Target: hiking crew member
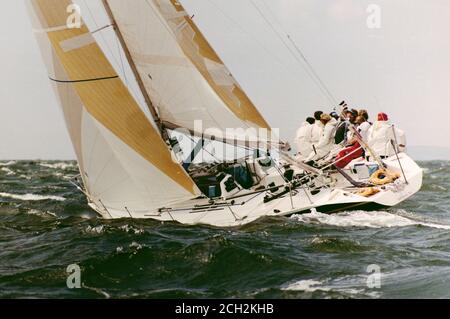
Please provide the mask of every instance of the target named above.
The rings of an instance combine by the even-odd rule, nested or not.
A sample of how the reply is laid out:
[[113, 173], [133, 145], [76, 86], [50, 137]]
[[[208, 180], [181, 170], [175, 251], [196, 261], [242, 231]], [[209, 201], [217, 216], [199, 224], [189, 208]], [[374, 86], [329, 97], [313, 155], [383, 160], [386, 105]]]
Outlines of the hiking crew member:
[[313, 150], [312, 145], [312, 140], [313, 128], [316, 121], [313, 117], [308, 117], [302, 125], [297, 131], [295, 142], [297, 147], [298, 155], [299, 159], [305, 158], [310, 155]]

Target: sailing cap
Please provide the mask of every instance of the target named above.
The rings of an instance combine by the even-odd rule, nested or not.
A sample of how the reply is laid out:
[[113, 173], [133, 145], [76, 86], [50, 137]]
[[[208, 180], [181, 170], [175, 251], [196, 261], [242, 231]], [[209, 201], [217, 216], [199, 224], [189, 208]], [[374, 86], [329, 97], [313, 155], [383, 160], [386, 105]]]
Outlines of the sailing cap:
[[385, 113], [379, 113], [378, 116], [378, 121], [388, 121], [389, 119], [387, 114]]

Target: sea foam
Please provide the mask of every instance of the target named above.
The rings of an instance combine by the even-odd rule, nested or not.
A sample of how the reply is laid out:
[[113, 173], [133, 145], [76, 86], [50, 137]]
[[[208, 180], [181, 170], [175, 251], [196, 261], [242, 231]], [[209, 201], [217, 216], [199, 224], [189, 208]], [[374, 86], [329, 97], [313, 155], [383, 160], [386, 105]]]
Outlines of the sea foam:
[[320, 281], [312, 279], [306, 280], [301, 280], [293, 282], [287, 283], [281, 286], [280, 289], [286, 291], [301, 291], [309, 293], [318, 292], [334, 292], [343, 294], [348, 295], [354, 295], [365, 296], [373, 298], [380, 298], [379, 292], [375, 291], [367, 291], [366, 286], [366, 282], [367, 278], [364, 276], [345, 276], [334, 280], [328, 279], [324, 281]]
[[60, 163], [40, 163], [39, 165], [42, 167], [54, 169], [60, 169], [64, 170], [70, 168], [74, 168], [75, 166], [75, 165], [71, 163], [66, 163], [62, 162]]
[[442, 224], [424, 220], [419, 218], [415, 219], [414, 216], [400, 216], [402, 215], [383, 211], [375, 211], [371, 212], [365, 211], [356, 211], [352, 212], [346, 212], [334, 214], [324, 214], [319, 212], [315, 212], [299, 215], [293, 215], [292, 218], [307, 224], [320, 224], [343, 227], [357, 227], [380, 228], [406, 227], [411, 226], [422, 226], [441, 229], [446, 229], [450, 230], [450, 224]]
[[10, 161], [8, 162], [2, 162], [1, 161], [0, 166], [2, 166], [2, 167], [15, 165], [17, 162], [15, 161]]
[[47, 196], [32, 194], [16, 194], [4, 193], [0, 193], [0, 197], [9, 198], [25, 201], [40, 201], [49, 200], [60, 201], [64, 201], [67, 200], [63, 197], [57, 196]]
[[2, 166], [1, 171], [5, 172], [7, 176], [9, 176], [16, 175], [14, 171], [13, 171], [7, 167], [3, 167]]
[[299, 281], [290, 283], [285, 285], [281, 287], [281, 290], [290, 291], [303, 291], [307, 292], [324, 291], [330, 291], [331, 289], [332, 288], [322, 286], [323, 282], [314, 280], [301, 280]]

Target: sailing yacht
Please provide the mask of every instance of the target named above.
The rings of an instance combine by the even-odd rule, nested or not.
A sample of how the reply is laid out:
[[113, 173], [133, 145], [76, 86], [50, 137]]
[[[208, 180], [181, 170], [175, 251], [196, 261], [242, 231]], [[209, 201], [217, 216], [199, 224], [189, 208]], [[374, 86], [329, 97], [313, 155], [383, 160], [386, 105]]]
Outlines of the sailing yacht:
[[[205, 224], [220, 227], [230, 227], [244, 225], [265, 216], [287, 216], [315, 209], [330, 213], [353, 208], [364, 209], [395, 206], [419, 191], [422, 184], [422, 169], [406, 154], [401, 152], [382, 160], [373, 154], [372, 161], [354, 161], [342, 170], [336, 170], [332, 163], [314, 167], [296, 160], [287, 153], [288, 145], [280, 140], [208, 42], [182, 5], [177, 0], [102, 0], [111, 23], [96, 30], [89, 30], [82, 19], [77, 27], [68, 24], [68, 9], [73, 3], [69, 0], [27, 0], [35, 30], [54, 89], [59, 100], [76, 154], [80, 171], [79, 189], [85, 194], [90, 206], [104, 218], [146, 218], [190, 224]], [[93, 35], [107, 28], [113, 28], [145, 103], [145, 109], [119, 75]], [[241, 158], [204, 163], [192, 162], [209, 142], [220, 143], [247, 150], [251, 154]], [[176, 132], [197, 141], [190, 154], [181, 159]], [[378, 180], [373, 183], [376, 172], [383, 172]], [[362, 142], [367, 152], [372, 151]]]

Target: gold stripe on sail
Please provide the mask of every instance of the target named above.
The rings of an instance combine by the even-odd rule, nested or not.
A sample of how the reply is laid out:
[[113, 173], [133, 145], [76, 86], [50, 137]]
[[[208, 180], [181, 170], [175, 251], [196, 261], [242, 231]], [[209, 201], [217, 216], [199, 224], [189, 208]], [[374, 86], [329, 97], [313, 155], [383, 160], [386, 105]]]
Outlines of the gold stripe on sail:
[[252, 123], [257, 127], [265, 128], [270, 130], [270, 126], [262, 116], [248, 97], [231, 75], [222, 61], [215, 51], [204, 37], [199, 29], [188, 15], [182, 5], [176, 0], [153, 0], [156, 6], [176, 36], [178, 42], [184, 53], [192, 62], [209, 84], [230, 110], [234, 114], [240, 119], [246, 122]]
[[[48, 37], [69, 78], [88, 112], [104, 126], [144, 158], [193, 195], [198, 193], [197, 188], [192, 180], [178, 163], [174, 162], [170, 153], [161, 137], [150, 123], [101, 50], [95, 42], [67, 51], [60, 45], [65, 41], [90, 34], [86, 27], [49, 32]], [[34, 0], [35, 7], [44, 25], [51, 27], [60, 26], [66, 23], [67, 7], [73, 3], [69, 0]]]

